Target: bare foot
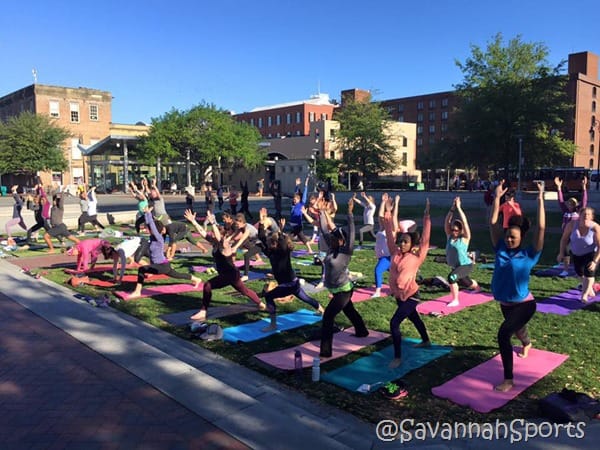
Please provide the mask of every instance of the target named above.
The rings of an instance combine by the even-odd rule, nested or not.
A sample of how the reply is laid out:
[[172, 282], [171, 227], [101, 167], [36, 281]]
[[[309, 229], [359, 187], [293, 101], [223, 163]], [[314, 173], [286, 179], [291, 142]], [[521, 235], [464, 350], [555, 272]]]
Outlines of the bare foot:
[[422, 348], [431, 347], [431, 342], [429, 341], [423, 341], [419, 343], [418, 343], [413, 346], [415, 348]]
[[450, 303], [447, 304], [448, 307], [454, 307], [459, 306], [459, 300], [457, 299], [452, 300]]
[[260, 302], [257, 306], [260, 311], [265, 311], [267, 308], [266, 304], [264, 302]]
[[134, 291], [130, 293], [129, 293], [127, 297], [127, 299], [135, 299], [140, 297], [141, 296], [141, 292]]
[[193, 276], [191, 278], [192, 282], [193, 280], [194, 285], [194, 289], [197, 289], [201, 283], [202, 281], [201, 279]]
[[272, 323], [271, 324], [261, 329], [262, 332], [269, 332], [277, 330], [277, 325]]
[[206, 320], [206, 315], [207, 311], [205, 309], [201, 309], [200, 311], [190, 317], [190, 319], [194, 320], [198, 320], [202, 321]]
[[394, 369], [400, 366], [401, 362], [401, 358], [395, 358], [388, 364], [388, 368], [393, 369]]
[[514, 387], [514, 383], [513, 380], [509, 380], [505, 379], [502, 383], [494, 387], [495, 390], [501, 392], [506, 392], [510, 390]]
[[323, 315], [325, 310], [324, 310], [323, 306], [319, 304], [319, 306], [316, 313], [319, 315]]
[[522, 358], [527, 358], [529, 352], [532, 347], [532, 344], [530, 343], [524, 346], [523, 346], [522, 350], [517, 355]]

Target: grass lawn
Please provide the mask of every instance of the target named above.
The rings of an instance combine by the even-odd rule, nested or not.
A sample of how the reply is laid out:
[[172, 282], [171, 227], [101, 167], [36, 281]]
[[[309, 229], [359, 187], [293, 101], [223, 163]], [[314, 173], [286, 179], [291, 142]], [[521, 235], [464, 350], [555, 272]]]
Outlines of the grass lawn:
[[[529, 325], [533, 347], [570, 355], [566, 362], [504, 407], [489, 414], [483, 415], [433, 396], [430, 390], [497, 354], [496, 334], [502, 318], [498, 305], [494, 301], [441, 318], [423, 316], [433, 343], [453, 346], [453, 352], [403, 377], [410, 394], [401, 400], [390, 401], [377, 394], [366, 395], [351, 392], [325, 382], [310, 383], [309, 368], [305, 369], [305, 381], [298, 384], [293, 374], [270, 369], [253, 358], [254, 354], [282, 349], [305, 342], [313, 332], [320, 328], [320, 323], [279, 334], [251, 343], [230, 344], [222, 341], [216, 342], [192, 341], [231, 360], [267, 375], [312, 397], [336, 406], [373, 423], [386, 417], [394, 419], [410, 418], [420, 421], [434, 420], [475, 421], [537, 417], [537, 399], [565, 387], [586, 392], [595, 397], [600, 396], [600, 356], [598, 351], [600, 340], [600, 303], [592, 304], [567, 316], [536, 313]], [[158, 317], [163, 314], [199, 308], [201, 291], [178, 295], [170, 295], [111, 304], [116, 308], [185, 339], [191, 339], [187, 327], [173, 327]], [[433, 225], [432, 244], [440, 248], [431, 251], [419, 274], [424, 278], [449, 274], [446, 264], [434, 262], [434, 257], [444, 255], [445, 236], [441, 224], [447, 209], [432, 208]], [[386, 297], [355, 304], [370, 329], [389, 332], [389, 321], [395, 309], [395, 299]], [[491, 259], [493, 253], [483, 211], [467, 211], [473, 233], [470, 249], [480, 251]], [[535, 297], [541, 299], [574, 287], [579, 283], [574, 279], [532, 277], [530, 287]], [[545, 247], [539, 267], [553, 266], [558, 252], [560, 214], [547, 214], [548, 229]], [[364, 273], [365, 278], [358, 283], [364, 286], [372, 286], [375, 260], [372, 250], [357, 250], [352, 259], [350, 270]], [[389, 338], [358, 352], [321, 365], [322, 373], [347, 364], [360, 357], [392, 344]], [[224, 327], [249, 322], [265, 317], [265, 313], [251, 312], [214, 320]], [[213, 291], [213, 306], [243, 302], [247, 299], [233, 297], [231, 288]], [[210, 258], [176, 258], [174, 266], [186, 271], [192, 265], [211, 265]], [[477, 267], [471, 276], [489, 293], [492, 271]], [[309, 282], [320, 278], [320, 267], [295, 265], [298, 274]], [[401, 208], [402, 218], [417, 218], [421, 226], [422, 207]], [[437, 288], [422, 287], [421, 296], [425, 301], [448, 293]], [[303, 302], [296, 301], [277, 306], [280, 314], [307, 307]], [[69, 277], [60, 269], [51, 269], [46, 276], [59, 284]], [[418, 338], [417, 332], [408, 320], [402, 324], [403, 336]], [[96, 296], [106, 291], [83, 286], [77, 291]], [[341, 313], [335, 322], [344, 328], [351, 325]], [[328, 301], [328, 295], [322, 292], [314, 296], [325, 305]], [[250, 282], [250, 286], [256, 291], [262, 290], [263, 282]], [[133, 290], [133, 284], [124, 286], [125, 290]], [[342, 221], [344, 216], [340, 213], [337, 220]], [[203, 279], [211, 277], [201, 273]]]

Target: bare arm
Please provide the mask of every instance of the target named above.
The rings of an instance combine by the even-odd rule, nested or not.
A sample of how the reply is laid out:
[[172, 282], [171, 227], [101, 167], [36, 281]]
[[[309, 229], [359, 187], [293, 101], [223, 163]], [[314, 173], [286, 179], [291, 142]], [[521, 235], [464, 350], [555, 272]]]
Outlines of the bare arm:
[[206, 238], [207, 233], [205, 229], [197, 222], [195, 214], [190, 210], [188, 208], [184, 213], [184, 217], [193, 225], [198, 233], [204, 238]]
[[496, 187], [494, 200], [492, 206], [492, 210], [490, 218], [490, 234], [493, 247], [495, 248], [499, 241], [502, 237], [503, 233], [502, 224], [498, 223], [499, 215], [500, 203], [500, 199], [506, 192], [508, 188], [503, 188], [504, 179]]
[[459, 217], [463, 224], [463, 237], [467, 242], [470, 241], [471, 237], [471, 233], [469, 224], [466, 216], [462, 208], [461, 203], [460, 197], [456, 197], [458, 198], [455, 200], [456, 210], [459, 213]]
[[533, 245], [537, 252], [542, 251], [544, 242], [546, 224], [545, 217], [544, 192], [544, 187], [542, 183], [538, 181], [537, 185], [538, 189], [538, 196], [537, 200], [538, 204], [538, 209], [537, 226], [535, 231]]
[[400, 196], [396, 194], [394, 201], [394, 207], [392, 213], [393, 227], [394, 231], [398, 231], [399, 229], [399, 225], [398, 220], [399, 210]]

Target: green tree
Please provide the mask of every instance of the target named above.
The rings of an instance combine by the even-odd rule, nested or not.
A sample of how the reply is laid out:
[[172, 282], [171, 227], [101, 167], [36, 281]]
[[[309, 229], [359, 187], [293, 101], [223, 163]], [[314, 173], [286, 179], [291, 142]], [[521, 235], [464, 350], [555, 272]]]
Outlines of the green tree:
[[389, 118], [389, 114], [378, 103], [369, 101], [365, 102], [351, 101], [337, 111], [334, 117], [340, 124], [340, 130], [338, 135], [340, 142], [340, 148], [343, 152], [343, 165], [346, 170], [359, 170], [367, 180], [371, 179], [379, 173], [392, 170], [396, 165], [395, 149], [390, 145], [388, 137], [385, 132], [385, 125]]
[[452, 135], [433, 149], [439, 161], [459, 167], [477, 167], [481, 169], [518, 167], [518, 140], [522, 139], [525, 165], [529, 167], [568, 164], [576, 149], [575, 145], [564, 137], [565, 119], [571, 116], [572, 107], [565, 89], [567, 77], [562, 74], [564, 61], [552, 68], [547, 62], [548, 50], [543, 43], [524, 43], [519, 35], [504, 45], [502, 34], [497, 34], [484, 50], [475, 45], [471, 45], [471, 55], [463, 62], [456, 61], [464, 76], [463, 82], [457, 85], [458, 107], [452, 114], [451, 125]]
[[214, 164], [220, 159], [231, 167], [244, 167], [253, 170], [263, 164], [266, 154], [257, 147], [261, 136], [255, 128], [247, 124], [235, 121], [227, 111], [217, 108], [213, 105], [202, 104], [185, 111], [175, 109], [157, 118], [152, 118], [152, 125], [147, 136], [142, 137], [140, 144], [135, 156], [148, 164], [154, 164], [159, 157], [164, 161], [168, 161], [186, 158], [189, 151], [190, 160], [201, 166]]
[[39, 115], [29, 112], [24, 112], [17, 116], [10, 117], [6, 123], [0, 122], [0, 174], [12, 173], [33, 175], [40, 171], [65, 171], [69, 164], [64, 155], [64, 149], [65, 140], [71, 136], [69, 131], [57, 125], [54, 120], [44, 115]]

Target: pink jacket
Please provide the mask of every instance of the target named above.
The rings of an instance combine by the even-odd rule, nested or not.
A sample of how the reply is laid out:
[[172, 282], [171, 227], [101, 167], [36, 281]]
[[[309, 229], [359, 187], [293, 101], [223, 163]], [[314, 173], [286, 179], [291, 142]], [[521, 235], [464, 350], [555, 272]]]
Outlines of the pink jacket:
[[402, 254], [396, 245], [396, 236], [393, 231], [391, 216], [387, 212], [384, 221], [384, 225], [386, 232], [386, 238], [391, 257], [391, 261], [389, 281], [390, 289], [395, 298], [400, 300], [405, 301], [416, 293], [419, 289], [416, 279], [417, 273], [419, 268], [425, 260], [429, 247], [431, 228], [431, 220], [429, 215], [425, 215], [423, 219], [423, 232], [416, 252], [409, 252]]
[[108, 242], [102, 239], [88, 239], [86, 240], [82, 240], [76, 245], [78, 253], [77, 258], [77, 271], [82, 272], [88, 270], [90, 264], [95, 264], [101, 252], [103, 245], [108, 244]]

